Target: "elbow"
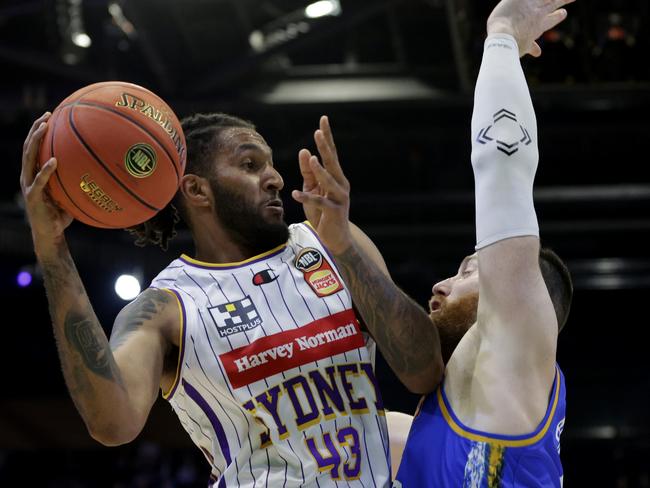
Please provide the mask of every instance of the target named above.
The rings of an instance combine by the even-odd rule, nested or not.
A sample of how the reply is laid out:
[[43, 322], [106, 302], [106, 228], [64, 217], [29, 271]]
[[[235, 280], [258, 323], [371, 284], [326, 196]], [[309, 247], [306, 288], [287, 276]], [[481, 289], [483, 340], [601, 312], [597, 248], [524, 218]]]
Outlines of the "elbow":
[[442, 380], [444, 371], [444, 365], [441, 358], [439, 358], [432, 364], [419, 373], [420, 374], [400, 378], [405, 387], [412, 393], [420, 395], [426, 395], [431, 393], [435, 390]]
[[139, 434], [141, 429], [131, 425], [111, 422], [99, 425], [94, 425], [86, 424], [89, 434], [94, 440], [107, 447], [113, 447], [122, 445], [133, 441]]

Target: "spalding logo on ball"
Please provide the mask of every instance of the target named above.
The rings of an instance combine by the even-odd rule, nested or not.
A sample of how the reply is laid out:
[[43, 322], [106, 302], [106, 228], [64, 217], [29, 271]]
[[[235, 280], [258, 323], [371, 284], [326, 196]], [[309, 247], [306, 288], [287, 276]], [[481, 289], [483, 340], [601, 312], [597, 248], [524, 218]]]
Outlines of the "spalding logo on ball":
[[39, 163], [44, 164], [50, 157], [57, 157], [57, 169], [49, 182], [49, 193], [53, 200], [76, 219], [91, 226], [106, 228], [123, 228], [136, 225], [149, 219], [170, 202], [177, 190], [185, 169], [186, 155], [186, 142], [178, 118], [164, 101], [146, 88], [130, 83], [112, 81], [90, 85], [75, 92], [58, 105], [48, 122], [48, 129], [40, 148]]

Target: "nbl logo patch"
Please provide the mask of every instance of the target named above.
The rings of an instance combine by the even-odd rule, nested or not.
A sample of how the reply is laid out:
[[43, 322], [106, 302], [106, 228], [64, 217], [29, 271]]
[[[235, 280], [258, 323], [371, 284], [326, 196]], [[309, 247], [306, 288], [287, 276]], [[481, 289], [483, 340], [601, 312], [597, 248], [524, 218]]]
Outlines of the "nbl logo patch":
[[333, 294], [343, 289], [342, 285], [332, 267], [319, 250], [312, 248], [304, 248], [297, 257], [295, 263], [296, 268], [302, 272], [305, 280], [316, 294], [318, 296], [322, 298]]
[[222, 304], [208, 309], [215, 323], [219, 336], [223, 338], [237, 333], [254, 329], [262, 324], [262, 320], [255, 306], [248, 295], [244, 299]]

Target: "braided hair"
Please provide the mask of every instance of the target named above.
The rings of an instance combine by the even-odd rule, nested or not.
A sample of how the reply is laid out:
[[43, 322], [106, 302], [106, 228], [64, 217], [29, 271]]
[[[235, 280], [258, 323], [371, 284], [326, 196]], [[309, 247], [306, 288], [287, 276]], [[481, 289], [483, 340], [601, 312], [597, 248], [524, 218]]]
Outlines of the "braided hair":
[[[255, 125], [246, 120], [223, 113], [198, 113], [182, 119], [181, 124], [185, 136], [187, 148], [187, 160], [185, 173], [195, 174], [206, 178], [211, 172], [215, 153], [218, 151], [221, 133], [226, 129], [235, 127], [246, 128], [255, 130]], [[169, 242], [176, 234], [176, 225], [181, 219], [187, 222], [180, 189], [169, 204], [150, 219], [138, 225], [125, 229], [135, 237], [135, 245], [142, 247], [149, 245], [157, 245], [166, 250]]]

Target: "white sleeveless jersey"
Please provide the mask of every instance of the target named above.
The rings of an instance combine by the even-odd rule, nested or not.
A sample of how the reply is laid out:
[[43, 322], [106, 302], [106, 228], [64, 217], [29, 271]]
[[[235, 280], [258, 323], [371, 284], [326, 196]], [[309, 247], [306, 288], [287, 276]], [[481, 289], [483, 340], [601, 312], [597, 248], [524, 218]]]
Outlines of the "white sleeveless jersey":
[[240, 263], [212, 264], [197, 261], [184, 255], [174, 261], [154, 279], [151, 286], [167, 290], [179, 300], [182, 325], [178, 370], [173, 387], [162, 395], [169, 401], [184, 427], [211, 464], [214, 487], [344, 487], [375, 488], [388, 486], [390, 478], [390, 454], [384, 409], [374, 372], [374, 342], [360, 328], [348, 293], [331, 257], [307, 224], [293, 224], [287, 244]]

